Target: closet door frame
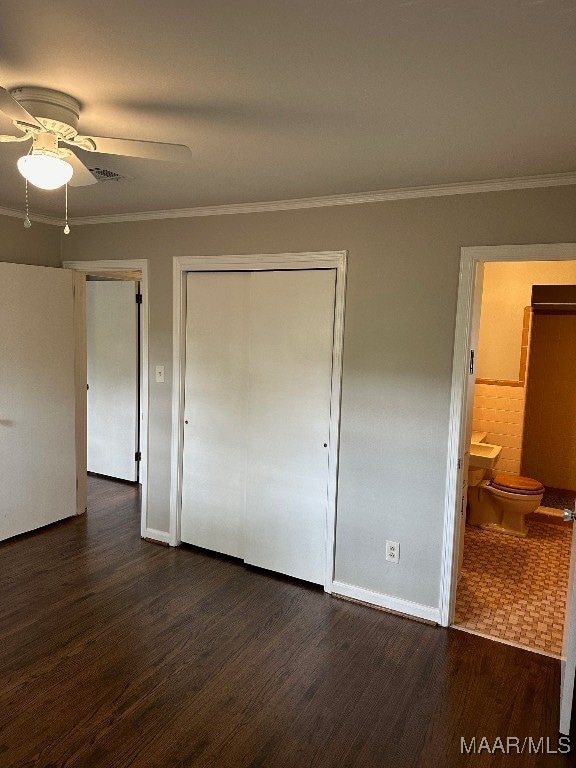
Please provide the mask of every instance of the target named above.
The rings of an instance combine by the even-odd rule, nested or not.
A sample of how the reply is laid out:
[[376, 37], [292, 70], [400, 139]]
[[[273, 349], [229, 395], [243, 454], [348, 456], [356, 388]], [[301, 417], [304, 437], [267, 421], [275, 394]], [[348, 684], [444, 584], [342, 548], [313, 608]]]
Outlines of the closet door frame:
[[173, 257], [173, 376], [170, 521], [169, 542], [171, 546], [177, 546], [181, 543], [180, 534], [184, 433], [183, 429], [184, 409], [185, 348], [186, 316], [186, 277], [188, 272], [203, 271], [239, 271], [333, 269], [336, 273], [335, 304], [328, 454], [327, 510], [325, 532], [325, 567], [324, 590], [331, 594], [334, 571], [334, 556], [337, 492], [342, 366], [347, 256], [347, 251], [339, 251], [237, 255]]

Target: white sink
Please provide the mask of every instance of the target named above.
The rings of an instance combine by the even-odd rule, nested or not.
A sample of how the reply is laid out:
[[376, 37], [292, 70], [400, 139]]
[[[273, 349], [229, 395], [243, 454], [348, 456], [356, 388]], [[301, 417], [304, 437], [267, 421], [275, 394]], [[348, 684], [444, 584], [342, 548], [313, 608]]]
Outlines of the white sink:
[[502, 451], [503, 447], [482, 442], [472, 442], [470, 446], [470, 454], [469, 467], [472, 469], [493, 469]]

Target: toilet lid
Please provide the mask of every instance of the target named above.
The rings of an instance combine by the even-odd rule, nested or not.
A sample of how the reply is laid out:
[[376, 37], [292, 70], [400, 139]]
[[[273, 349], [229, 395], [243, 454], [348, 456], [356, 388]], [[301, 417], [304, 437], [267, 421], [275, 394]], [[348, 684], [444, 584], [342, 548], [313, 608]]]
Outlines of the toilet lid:
[[516, 493], [526, 495], [538, 495], [544, 492], [544, 486], [538, 481], [533, 479], [520, 476], [499, 473], [494, 476], [490, 484], [494, 488], [511, 493]]

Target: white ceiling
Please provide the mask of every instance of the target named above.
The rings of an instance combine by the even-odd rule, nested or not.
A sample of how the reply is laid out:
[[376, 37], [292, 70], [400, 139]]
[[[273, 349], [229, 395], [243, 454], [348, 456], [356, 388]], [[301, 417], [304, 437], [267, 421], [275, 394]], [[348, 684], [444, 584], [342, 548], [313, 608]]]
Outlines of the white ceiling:
[[[70, 210], [72, 217], [278, 200], [478, 180], [576, 171], [576, 0], [162, 0], [122, 0], [118, 2], [3, 0], [0, 33], [0, 84], [8, 88], [37, 84], [66, 92], [82, 101], [80, 129], [82, 133], [184, 143], [192, 148], [192, 160], [185, 166], [104, 155], [81, 155], [85, 162], [131, 176], [131, 180], [70, 189]], [[23, 210], [25, 185], [14, 167], [23, 145], [0, 144], [0, 206]], [[62, 216], [63, 192], [30, 192], [33, 212]], [[10, 122], [0, 116], [0, 133], [10, 132]]]

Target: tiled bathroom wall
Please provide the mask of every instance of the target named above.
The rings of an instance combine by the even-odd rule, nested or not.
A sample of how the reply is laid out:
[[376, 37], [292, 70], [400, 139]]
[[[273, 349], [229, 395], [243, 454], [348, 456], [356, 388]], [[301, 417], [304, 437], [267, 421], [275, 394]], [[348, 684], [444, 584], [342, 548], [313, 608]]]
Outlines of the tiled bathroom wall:
[[476, 383], [473, 417], [473, 430], [487, 433], [486, 442], [502, 446], [503, 450], [496, 466], [496, 471], [520, 474], [520, 469], [525, 399], [525, 387], [494, 384]]
[[495, 471], [521, 475], [521, 463], [526, 385], [532, 321], [532, 308], [528, 305], [523, 311], [519, 369], [517, 381], [508, 381], [480, 379], [476, 382], [475, 389], [473, 417], [473, 430], [487, 433], [486, 442], [503, 446]]

